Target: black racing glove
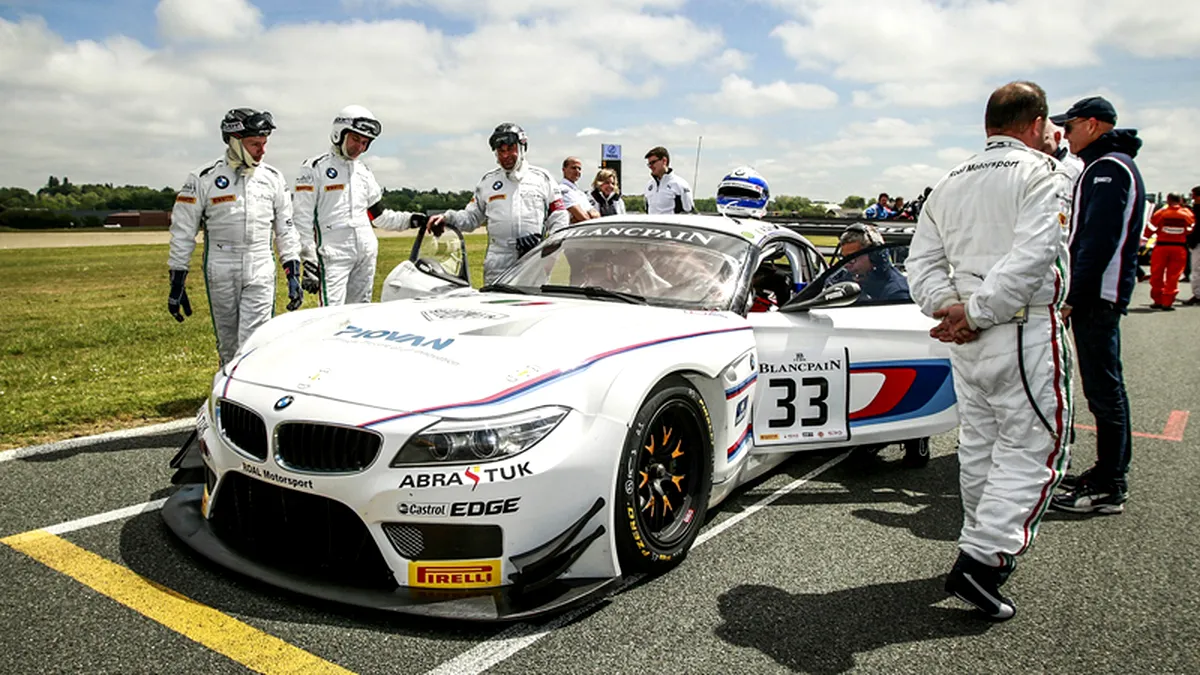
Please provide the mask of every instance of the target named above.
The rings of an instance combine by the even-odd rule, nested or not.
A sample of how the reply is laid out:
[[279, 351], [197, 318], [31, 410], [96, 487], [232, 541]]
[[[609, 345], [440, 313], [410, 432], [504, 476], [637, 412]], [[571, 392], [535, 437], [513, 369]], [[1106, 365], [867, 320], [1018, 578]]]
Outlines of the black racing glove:
[[[169, 270], [170, 288], [168, 303], [168, 312], [179, 322], [184, 322], [184, 315], [191, 316], [192, 311], [185, 287], [185, 282], [188, 272], [187, 270]], [[181, 308], [183, 313], [179, 313]]]
[[293, 311], [301, 307], [303, 300], [303, 291], [301, 287], [300, 271], [301, 265], [299, 260], [291, 260], [283, 263], [283, 267], [288, 286], [288, 293], [289, 301], [286, 307], [288, 311]]
[[424, 228], [426, 225], [429, 217], [423, 213], [412, 213], [410, 217], [410, 229]]
[[320, 267], [317, 264], [310, 261], [303, 262], [304, 273], [302, 283], [303, 289], [311, 294], [316, 294], [320, 293], [321, 283]]
[[516, 249], [519, 257], [523, 256], [537, 246], [541, 240], [541, 236], [537, 234], [531, 234], [516, 240]]

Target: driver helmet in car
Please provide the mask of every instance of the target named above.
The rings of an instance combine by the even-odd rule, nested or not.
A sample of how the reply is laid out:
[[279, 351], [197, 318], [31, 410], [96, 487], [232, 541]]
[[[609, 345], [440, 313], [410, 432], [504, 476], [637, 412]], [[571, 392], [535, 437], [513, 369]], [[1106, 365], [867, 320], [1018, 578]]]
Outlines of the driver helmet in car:
[[766, 207], [771, 198], [767, 181], [751, 167], [743, 166], [735, 169], [723, 178], [718, 185], [716, 196], [717, 210], [722, 214], [728, 216], [740, 216], [760, 218], [766, 214]]

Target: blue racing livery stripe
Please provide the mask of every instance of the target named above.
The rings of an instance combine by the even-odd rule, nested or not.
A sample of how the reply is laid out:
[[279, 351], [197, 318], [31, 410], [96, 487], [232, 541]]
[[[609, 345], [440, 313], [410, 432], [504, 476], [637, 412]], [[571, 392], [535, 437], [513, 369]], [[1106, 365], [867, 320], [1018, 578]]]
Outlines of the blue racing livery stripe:
[[741, 452], [744, 448], [748, 446], [751, 435], [752, 423], [747, 425], [738, 439], [727, 451], [727, 462], [732, 462]]
[[745, 380], [731, 389], [725, 390], [725, 395], [727, 400], [731, 400], [743, 392], [752, 384], [757, 380], [757, 372], [753, 373]]

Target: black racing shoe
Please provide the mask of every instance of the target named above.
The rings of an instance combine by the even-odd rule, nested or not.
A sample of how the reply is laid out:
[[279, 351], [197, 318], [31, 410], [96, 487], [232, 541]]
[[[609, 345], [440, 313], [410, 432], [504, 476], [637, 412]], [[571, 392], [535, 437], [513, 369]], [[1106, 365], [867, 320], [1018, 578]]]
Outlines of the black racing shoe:
[[956, 564], [948, 575], [945, 584], [946, 591], [978, 609], [995, 621], [1005, 621], [1015, 616], [1016, 609], [1014, 601], [1000, 593], [997, 574], [989, 571], [983, 564], [963, 566]]
[[1096, 485], [1085, 482], [1070, 492], [1054, 496], [1050, 504], [1051, 508], [1061, 511], [1075, 513], [1096, 513], [1106, 515], [1121, 514], [1124, 510], [1124, 505], [1128, 498], [1127, 491], [1107, 486]]
[[1074, 490], [1087, 481], [1092, 469], [1090, 468], [1078, 474], [1067, 473], [1059, 482], [1058, 487], [1064, 490], [1070, 491]]
[[1194, 296], [1190, 298], [1181, 302], [1181, 304], [1187, 306], [1191, 306], [1200, 305], [1200, 297]]

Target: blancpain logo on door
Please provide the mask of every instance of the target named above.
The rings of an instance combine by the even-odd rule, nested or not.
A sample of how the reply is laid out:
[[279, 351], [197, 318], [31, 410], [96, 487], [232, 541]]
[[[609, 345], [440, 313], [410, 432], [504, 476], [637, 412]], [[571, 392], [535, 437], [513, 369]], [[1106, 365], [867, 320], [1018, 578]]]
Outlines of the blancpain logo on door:
[[417, 488], [458, 487], [470, 485], [473, 492], [480, 483], [498, 483], [534, 475], [527, 461], [522, 463], [506, 466], [485, 468], [480, 466], [466, 467], [460, 470], [444, 472], [427, 472], [411, 473], [403, 476], [398, 488]]

